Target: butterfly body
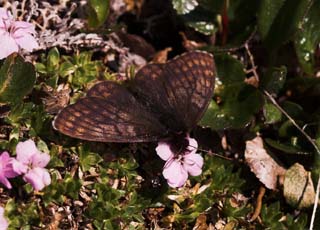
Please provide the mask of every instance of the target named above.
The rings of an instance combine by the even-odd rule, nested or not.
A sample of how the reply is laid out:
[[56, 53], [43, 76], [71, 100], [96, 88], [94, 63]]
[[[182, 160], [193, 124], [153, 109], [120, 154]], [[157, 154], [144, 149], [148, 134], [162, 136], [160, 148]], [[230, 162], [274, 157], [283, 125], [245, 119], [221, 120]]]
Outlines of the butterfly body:
[[68, 106], [60, 111], [53, 123], [53, 127], [59, 131], [69, 136], [85, 140], [104, 142], [138, 142], [157, 141], [164, 138], [188, 133], [197, 123], [203, 115], [213, 94], [215, 75], [215, 65], [212, 55], [201, 51], [191, 51], [180, 56], [164, 64], [149, 64], [139, 70], [129, 88], [117, 83], [109, 81], [105, 81], [97, 84], [88, 91], [86, 97], [80, 99], [74, 104]]

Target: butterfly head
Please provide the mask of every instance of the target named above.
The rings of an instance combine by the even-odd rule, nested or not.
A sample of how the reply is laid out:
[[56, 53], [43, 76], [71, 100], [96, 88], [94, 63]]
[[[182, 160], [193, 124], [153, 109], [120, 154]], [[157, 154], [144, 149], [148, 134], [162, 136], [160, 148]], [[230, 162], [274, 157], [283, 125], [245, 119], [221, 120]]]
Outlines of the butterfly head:
[[170, 149], [174, 154], [177, 159], [179, 157], [190, 152], [189, 143], [189, 136], [187, 133], [183, 132], [179, 133], [175, 133], [171, 136], [169, 141], [168, 141], [170, 148]]

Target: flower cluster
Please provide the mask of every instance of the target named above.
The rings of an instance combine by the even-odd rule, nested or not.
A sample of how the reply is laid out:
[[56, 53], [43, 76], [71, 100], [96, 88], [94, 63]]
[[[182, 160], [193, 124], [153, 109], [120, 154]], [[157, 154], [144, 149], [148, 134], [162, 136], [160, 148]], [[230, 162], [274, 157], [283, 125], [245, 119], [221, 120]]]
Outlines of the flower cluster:
[[0, 53], [0, 59], [6, 58], [6, 57], [15, 52], [17, 52], [21, 49], [24, 49], [30, 52], [34, 49], [38, 48], [38, 44], [34, 36], [36, 32], [33, 24], [27, 22], [21, 21], [16, 21], [11, 14], [11, 13], [4, 8], [0, 8], [0, 48], [1, 46]]
[[182, 153], [177, 154], [172, 151], [169, 143], [163, 142], [159, 142], [156, 151], [160, 158], [166, 161], [163, 171], [163, 176], [167, 181], [169, 185], [174, 188], [183, 186], [187, 180], [189, 174], [192, 176], [199, 176], [202, 172], [203, 160], [202, 156], [196, 153], [198, 146], [197, 141], [192, 138], [186, 137], [189, 144], [185, 151]]
[[0, 156], [0, 183], [4, 184], [8, 189], [12, 188], [11, 184], [7, 178], [13, 178], [19, 175], [23, 175], [23, 180], [31, 184], [34, 189], [38, 191], [43, 189], [43, 188], [51, 183], [51, 178], [49, 172], [44, 168], [50, 160], [50, 156], [48, 154], [40, 152], [37, 148], [35, 144], [32, 140], [28, 140], [24, 142], [19, 142], [16, 148], [16, 158], [10, 157], [8, 152], [3, 152]]

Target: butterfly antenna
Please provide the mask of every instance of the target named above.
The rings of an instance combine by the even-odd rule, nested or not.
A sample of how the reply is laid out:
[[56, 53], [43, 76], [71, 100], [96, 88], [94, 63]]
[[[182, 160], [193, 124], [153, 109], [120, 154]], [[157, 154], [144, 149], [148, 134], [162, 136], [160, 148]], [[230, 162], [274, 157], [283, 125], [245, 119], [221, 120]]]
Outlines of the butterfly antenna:
[[210, 150], [208, 150], [210, 151], [199, 148], [194, 147], [196, 146], [189, 145], [189, 147], [196, 149], [202, 152], [208, 153], [210, 154], [218, 157], [229, 161], [233, 161], [233, 159], [228, 157], [227, 157], [214, 153]]

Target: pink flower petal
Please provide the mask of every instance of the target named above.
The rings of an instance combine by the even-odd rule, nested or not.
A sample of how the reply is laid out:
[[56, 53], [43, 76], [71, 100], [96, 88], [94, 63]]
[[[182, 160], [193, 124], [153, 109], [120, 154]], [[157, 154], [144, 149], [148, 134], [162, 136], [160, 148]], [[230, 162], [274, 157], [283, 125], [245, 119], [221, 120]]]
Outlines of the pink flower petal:
[[13, 18], [10, 12], [8, 11], [4, 8], [0, 8], [0, 28], [5, 28], [5, 26], [6, 28], [5, 23], [7, 24], [11, 24], [11, 23], [13, 19]]
[[173, 153], [170, 148], [169, 144], [168, 144], [164, 142], [159, 142], [157, 147], [156, 148], [156, 152], [160, 158], [164, 160], [165, 161], [169, 160], [169, 158], [173, 157]]
[[[35, 26], [31, 23], [26, 22], [22, 21], [16, 21], [12, 23], [13, 28], [14, 26], [15, 32], [14, 30], [14, 35], [20, 36], [24, 36], [23, 35], [28, 33], [30, 34], [34, 34], [36, 33], [35, 28]], [[17, 36], [13, 36], [15, 37]]]
[[32, 164], [32, 167], [39, 167], [43, 168], [44, 167], [49, 163], [50, 159], [50, 155], [45, 153], [37, 152], [39, 153], [37, 153], [33, 155], [31, 160]]
[[166, 166], [163, 171], [163, 175], [165, 179], [167, 179], [169, 186], [174, 188], [183, 186], [187, 180], [188, 176], [188, 175], [187, 171], [183, 168], [180, 162], [176, 160], [172, 160], [171, 162], [167, 162]]
[[16, 147], [17, 159], [20, 162], [27, 165], [31, 163], [32, 156], [39, 153], [39, 151], [36, 146], [33, 140], [29, 139], [29, 140], [23, 142], [19, 142]]
[[10, 156], [8, 152], [6, 151], [4, 151], [0, 156], [0, 163], [7, 162], [11, 161], [10, 160]]
[[13, 159], [11, 163], [12, 163], [12, 165], [13, 171], [19, 175], [20, 175], [27, 172], [28, 168], [28, 165], [20, 162], [18, 160], [14, 159]]
[[15, 41], [10, 35], [8, 32], [0, 30], [0, 60], [4, 58], [5, 58], [11, 54], [15, 52], [18, 52], [19, 48]]
[[187, 138], [189, 142], [189, 146], [187, 148], [190, 152], [191, 153], [196, 153], [197, 149], [198, 149], [198, 145], [197, 141], [193, 138], [191, 138], [187, 137]]
[[32, 51], [34, 49], [39, 47], [37, 40], [32, 36], [36, 33], [34, 25], [30, 23], [22, 21], [15, 21], [13, 17], [11, 16], [10, 12], [3, 8], [0, 8], [0, 48], [1, 46], [0, 53], [0, 59], [5, 58], [14, 52], [18, 52], [19, 48], [24, 49], [28, 51]]
[[197, 154], [189, 153], [191, 154], [188, 154], [184, 155], [183, 166], [186, 171], [192, 176], [198, 176], [202, 173], [203, 159], [201, 155]]
[[3, 19], [12, 19], [12, 15], [11, 15], [10, 11], [9, 11], [6, 9], [2, 7], [0, 7], [0, 20]]
[[13, 159], [9, 156], [8, 152], [3, 152], [0, 156], [0, 183], [4, 184], [8, 189], [11, 189], [12, 187], [8, 179], [8, 178], [12, 178], [18, 175], [18, 174], [13, 171], [11, 160]]
[[13, 188], [12, 187], [11, 184], [7, 178], [2, 175], [0, 175], [0, 183], [1, 183], [7, 187], [9, 189]]
[[2, 207], [0, 207], [0, 230], [6, 230], [8, 227], [8, 222], [5, 217], [4, 214], [4, 208]]
[[24, 49], [30, 52], [34, 49], [38, 48], [39, 46], [36, 39], [28, 32], [29, 30], [32, 31], [29, 27], [28, 29], [19, 29], [15, 32], [14, 32], [13, 36], [16, 42], [19, 46], [19, 47]]
[[30, 183], [35, 190], [39, 191], [43, 189], [43, 188], [51, 183], [51, 180], [50, 175], [47, 170], [42, 168], [37, 167], [30, 170], [25, 174], [23, 178], [26, 182]]
[[8, 12], [5, 8], [1, 7], [0, 10], [0, 19], [5, 18], [7, 17], [8, 13]]

